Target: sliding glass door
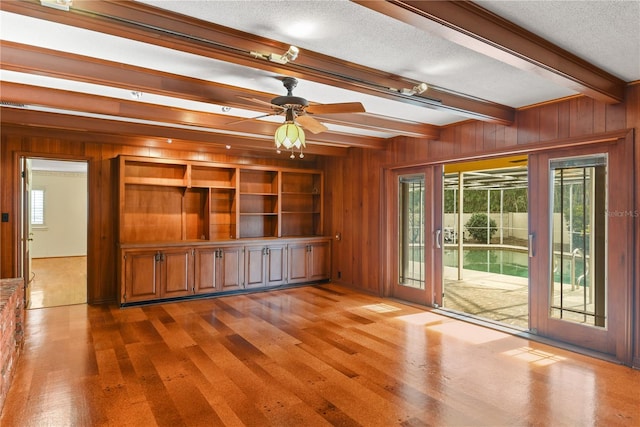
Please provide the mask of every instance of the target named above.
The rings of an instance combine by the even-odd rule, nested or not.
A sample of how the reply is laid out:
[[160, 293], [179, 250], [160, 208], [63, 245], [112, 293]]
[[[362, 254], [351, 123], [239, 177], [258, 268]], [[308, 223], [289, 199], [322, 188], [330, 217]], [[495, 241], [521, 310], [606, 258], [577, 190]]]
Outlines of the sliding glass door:
[[627, 253], [628, 235], [631, 231], [632, 181], [618, 174], [626, 160], [624, 143], [620, 143], [541, 153], [530, 156], [529, 166], [530, 204], [530, 250], [531, 330], [538, 334], [617, 357], [624, 362], [628, 357], [629, 305], [628, 298], [631, 287], [630, 266], [631, 259]]
[[392, 284], [390, 293], [395, 297], [418, 303], [431, 305], [438, 302], [438, 294], [441, 294], [441, 234], [441, 197], [442, 167], [433, 166], [394, 171], [390, 173], [388, 182], [389, 194], [389, 223], [394, 225], [389, 239], [392, 244], [389, 251], [390, 257], [394, 260], [391, 275]]

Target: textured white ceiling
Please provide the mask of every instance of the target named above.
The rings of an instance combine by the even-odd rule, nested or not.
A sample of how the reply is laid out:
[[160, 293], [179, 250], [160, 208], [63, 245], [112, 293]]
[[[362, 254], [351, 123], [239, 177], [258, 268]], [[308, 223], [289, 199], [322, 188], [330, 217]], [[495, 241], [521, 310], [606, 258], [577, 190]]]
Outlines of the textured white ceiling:
[[602, 1], [587, 0], [577, 1], [487, 1], [481, 0], [476, 3], [502, 17], [544, 38], [627, 82], [640, 80], [640, 1], [634, 0]]
[[[519, 107], [571, 95], [575, 92], [547, 81], [535, 75], [515, 68], [401, 22], [389, 18], [355, 3], [345, 0], [317, 1], [216, 1], [210, 2], [145, 0], [141, 2], [246, 32], [277, 40], [300, 47], [303, 55], [306, 49], [377, 69], [513, 107]], [[308, 34], [300, 35], [290, 23], [303, 23], [302, 27], [310, 30]]]
[[[302, 56], [308, 50], [479, 98], [516, 108], [569, 96], [576, 93], [529, 71], [521, 70], [441, 38], [434, 34], [382, 15], [358, 4], [346, 0], [190, 1], [145, 0], [140, 2], [300, 47]], [[480, 5], [577, 55], [627, 82], [640, 81], [640, 1], [603, 0], [599, 1], [479, 1]], [[2, 11], [0, 15], [0, 35], [2, 39], [124, 63], [275, 94], [284, 94], [284, 89], [275, 74], [130, 40], [14, 14]], [[464, 116], [394, 101], [307, 81], [301, 79], [294, 93], [319, 103], [361, 101], [369, 113], [423, 123], [445, 125], [465, 120]], [[2, 70], [1, 80], [127, 99], [136, 88], [113, 88]], [[221, 106], [144, 93], [143, 102], [222, 114]], [[328, 126], [341, 132], [390, 138], [394, 134]], [[235, 109], [228, 114], [238, 117], [253, 117], [260, 114], [255, 111]]]

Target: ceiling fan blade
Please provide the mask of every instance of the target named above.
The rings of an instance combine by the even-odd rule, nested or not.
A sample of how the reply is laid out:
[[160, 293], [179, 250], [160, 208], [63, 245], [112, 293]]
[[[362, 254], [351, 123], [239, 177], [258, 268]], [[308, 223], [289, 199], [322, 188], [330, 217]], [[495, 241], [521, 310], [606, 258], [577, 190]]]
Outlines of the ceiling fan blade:
[[244, 118], [231, 122], [227, 123], [227, 125], [232, 125], [247, 121], [254, 120], [270, 116], [280, 115], [282, 113], [280, 112], [273, 112], [275, 113], [271, 113], [258, 116], [254, 117]]
[[323, 132], [328, 130], [328, 128], [313, 117], [306, 115], [296, 116], [296, 121], [304, 128], [315, 134]]
[[255, 98], [251, 98], [242, 96], [239, 96], [239, 98], [252, 102], [263, 105], [273, 108], [283, 109], [283, 107]]
[[347, 103], [321, 104], [310, 105], [304, 110], [311, 114], [322, 114], [345, 113], [352, 113], [365, 112], [363, 105], [359, 102], [351, 102]]

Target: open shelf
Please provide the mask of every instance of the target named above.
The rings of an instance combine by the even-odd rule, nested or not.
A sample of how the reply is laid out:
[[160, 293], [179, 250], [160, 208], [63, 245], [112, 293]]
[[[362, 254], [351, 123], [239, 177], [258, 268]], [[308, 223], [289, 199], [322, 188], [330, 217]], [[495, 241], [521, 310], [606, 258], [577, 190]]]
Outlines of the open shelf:
[[150, 163], [148, 162], [131, 160], [124, 162], [123, 173], [125, 183], [130, 184], [173, 186], [186, 186], [186, 182], [187, 164], [182, 164], [155, 162]]
[[279, 193], [278, 182], [278, 172], [274, 170], [260, 170], [242, 169], [240, 172], [240, 190], [241, 194], [261, 194], [265, 195], [270, 194], [276, 195]]
[[125, 189], [124, 204], [121, 213], [121, 221], [120, 225], [121, 241], [132, 242], [177, 241], [182, 240], [182, 200], [185, 192], [179, 187], [128, 184]]
[[278, 198], [276, 194], [254, 194], [242, 193], [240, 196], [240, 214], [278, 214]]
[[292, 212], [283, 212], [281, 219], [281, 235], [289, 237], [300, 236], [307, 236], [320, 235], [320, 213], [310, 213], [302, 212], [304, 213]]
[[236, 168], [228, 167], [219, 167], [201, 166], [191, 165], [191, 186], [196, 187], [223, 188], [236, 189]]
[[276, 237], [278, 237], [278, 218], [277, 214], [240, 214], [240, 238]]
[[235, 189], [230, 188], [226, 189], [222, 188], [210, 188], [209, 225], [209, 240], [224, 240], [237, 238], [236, 216], [237, 210], [236, 193]]
[[128, 156], [119, 156], [119, 243], [135, 243], [207, 240], [213, 241], [246, 238], [266, 238], [300, 236], [321, 236], [323, 219], [323, 180], [321, 171], [258, 166], [237, 165], [185, 160], [174, 160]]
[[300, 236], [322, 235], [322, 174], [318, 172], [296, 171], [283, 171], [281, 175], [282, 186], [281, 193], [281, 236], [285, 237]]
[[321, 192], [321, 173], [296, 172], [282, 171], [282, 194], [312, 194], [319, 195]]

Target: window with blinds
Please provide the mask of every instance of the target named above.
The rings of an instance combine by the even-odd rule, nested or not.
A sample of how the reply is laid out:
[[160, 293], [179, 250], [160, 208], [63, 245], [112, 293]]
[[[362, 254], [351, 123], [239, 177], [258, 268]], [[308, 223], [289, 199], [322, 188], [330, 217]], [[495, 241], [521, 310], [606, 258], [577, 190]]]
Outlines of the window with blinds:
[[35, 190], [31, 190], [31, 224], [36, 226], [45, 224], [44, 219], [45, 219], [44, 212], [44, 190], [40, 189]]

